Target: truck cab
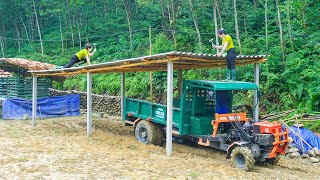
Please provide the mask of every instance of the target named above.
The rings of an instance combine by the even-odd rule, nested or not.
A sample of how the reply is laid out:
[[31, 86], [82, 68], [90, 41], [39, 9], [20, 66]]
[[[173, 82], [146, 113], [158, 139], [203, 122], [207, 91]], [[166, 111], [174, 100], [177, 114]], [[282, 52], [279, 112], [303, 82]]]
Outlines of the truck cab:
[[181, 109], [181, 124], [185, 125], [181, 127], [180, 131], [181, 135], [184, 135], [190, 134], [195, 135], [199, 135], [212, 134], [213, 129], [211, 123], [215, 118], [215, 114], [223, 114], [232, 113], [233, 99], [233, 90], [256, 90], [258, 89], [257, 85], [253, 83], [236, 81], [231, 82], [217, 81], [195, 80], [184, 80], [183, 92], [182, 96], [180, 100]]

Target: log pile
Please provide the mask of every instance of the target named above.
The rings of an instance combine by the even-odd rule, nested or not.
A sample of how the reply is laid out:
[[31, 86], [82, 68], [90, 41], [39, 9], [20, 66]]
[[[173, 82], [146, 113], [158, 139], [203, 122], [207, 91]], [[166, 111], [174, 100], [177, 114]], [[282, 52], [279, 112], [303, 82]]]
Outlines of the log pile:
[[287, 149], [286, 148], [286, 153], [285, 157], [291, 158], [295, 159], [296, 158], [308, 159], [310, 162], [315, 163], [319, 163], [320, 161], [320, 150], [318, 150], [315, 146], [313, 149], [309, 150], [304, 154], [301, 153], [301, 150], [293, 146], [292, 143], [293, 143], [292, 138], [288, 138], [290, 139], [290, 142]]
[[[320, 114], [319, 112], [315, 113], [311, 113], [299, 114], [295, 110], [291, 110], [282, 112], [276, 113], [274, 113], [262, 116], [261, 115], [261, 120], [273, 121], [277, 121], [288, 128], [297, 136], [299, 137], [300, 141], [295, 143], [301, 144], [307, 144], [310, 150], [309, 150], [304, 153], [303, 152], [305, 151], [294, 146], [295, 142], [293, 142], [293, 138], [289, 137], [290, 142], [287, 149], [286, 148], [286, 153], [285, 157], [291, 158], [295, 158], [300, 159], [300, 158], [308, 160], [313, 163], [319, 163], [320, 161], [320, 150], [319, 150], [315, 147], [313, 147], [304, 140], [301, 135], [299, 131], [298, 132], [294, 132], [290, 127], [288, 124], [292, 124], [297, 127], [303, 127], [303, 123], [312, 123], [320, 121]], [[292, 114], [296, 114], [294, 115], [292, 117]], [[290, 116], [291, 113], [291, 118]]]
[[[110, 96], [102, 95], [92, 94], [92, 111], [95, 112], [103, 112], [109, 115], [118, 115], [119, 117], [121, 110], [120, 97], [118, 96]], [[79, 94], [80, 96], [80, 108], [82, 109], [86, 109], [87, 107], [87, 94], [86, 92], [74, 91], [61, 91], [53, 89], [49, 89], [50, 93], [50, 96], [57, 96], [69, 94]]]

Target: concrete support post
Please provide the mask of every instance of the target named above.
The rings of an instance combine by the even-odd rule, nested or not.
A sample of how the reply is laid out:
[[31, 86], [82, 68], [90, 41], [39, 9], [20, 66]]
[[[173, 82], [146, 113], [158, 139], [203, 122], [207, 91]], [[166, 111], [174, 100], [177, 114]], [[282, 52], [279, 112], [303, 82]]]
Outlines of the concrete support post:
[[167, 67], [167, 119], [166, 138], [166, 148], [167, 156], [170, 157], [172, 153], [172, 126], [173, 108], [173, 62], [168, 62]]
[[33, 76], [33, 89], [32, 93], [33, 91], [32, 98], [32, 123], [33, 127], [36, 127], [36, 120], [37, 104], [37, 76]]
[[124, 120], [125, 118], [124, 112], [125, 100], [125, 73], [121, 73], [121, 119]]
[[87, 136], [91, 136], [92, 134], [92, 76], [91, 72], [87, 72]]
[[[253, 117], [256, 122], [259, 120], [259, 102], [258, 91], [257, 89], [254, 93], [254, 113]], [[254, 66], [254, 82], [259, 88], [259, 73], [260, 75], [259, 63], [255, 63]]]

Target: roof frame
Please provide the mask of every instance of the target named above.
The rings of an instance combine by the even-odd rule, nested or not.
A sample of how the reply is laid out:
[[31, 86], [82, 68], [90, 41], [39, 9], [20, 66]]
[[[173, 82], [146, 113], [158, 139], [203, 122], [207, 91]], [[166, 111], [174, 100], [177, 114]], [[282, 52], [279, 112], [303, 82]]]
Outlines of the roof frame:
[[[216, 55], [208, 54], [199, 54], [183, 52], [177, 52], [172, 52], [158, 54], [140, 57], [115, 61], [89, 65], [88, 66], [69, 68], [62, 69], [40, 70], [33, 70], [28, 72], [38, 76], [70, 76], [80, 74], [85, 74], [88, 72], [95, 74], [98, 73], [107, 73], [130, 72], [158, 71], [166, 71], [168, 61], [169, 62], [173, 62], [175, 70], [180, 69], [194, 69], [211, 68], [226, 67], [226, 61], [224, 56], [220, 57]], [[266, 61], [266, 55], [259, 55], [257, 56], [237, 56], [236, 61], [236, 66], [242, 66], [250, 64], [258, 63]]]

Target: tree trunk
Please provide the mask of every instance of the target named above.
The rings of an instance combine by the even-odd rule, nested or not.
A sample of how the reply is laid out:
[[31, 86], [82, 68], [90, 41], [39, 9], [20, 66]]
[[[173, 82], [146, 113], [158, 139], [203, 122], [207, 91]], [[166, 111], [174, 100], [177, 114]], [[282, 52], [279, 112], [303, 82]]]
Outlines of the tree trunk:
[[222, 27], [222, 19], [219, 6], [220, 2], [217, 1], [219, 0], [216, 0], [216, 7], [219, 18], [220, 25], [219, 28], [220, 30]]
[[245, 34], [247, 34], [247, 30], [246, 17], [246, 8], [244, 0], [242, 0], [243, 15], [244, 24]]
[[[172, 35], [173, 37], [175, 50], [177, 50], [177, 42], [176, 35], [176, 31], [175, 20], [176, 22], [175, 15], [175, 11], [174, 0], [171, 0], [171, 10], [172, 14], [170, 17], [170, 13], [169, 12], [169, 17], [170, 26], [172, 31]], [[168, 13], [169, 11], [170, 12], [169, 10], [169, 6], [168, 8]], [[172, 20], [171, 18], [172, 15]]]
[[64, 42], [62, 28], [62, 23], [61, 16], [59, 16], [59, 20], [60, 30], [61, 44], [61, 48], [63, 48], [61, 50], [63, 51], [61, 51], [63, 55], [64, 51]]
[[307, 4], [308, 6], [307, 0], [305, 0], [305, 3], [302, 9], [302, 17], [304, 30], [306, 33], [307, 28], [306, 17], [306, 10]]
[[106, 3], [108, 2], [105, 2], [104, 5], [104, 15], [105, 23], [107, 20], [107, 12]]
[[79, 26], [79, 21], [77, 18], [76, 20], [78, 31], [79, 44], [79, 48], [81, 51], [82, 47], [81, 35], [80, 24]]
[[[214, 18], [215, 37], [215, 43], [218, 47], [219, 45], [219, 41], [217, 33], [218, 31], [217, 15], [217, 0], [215, 0], [213, 4]], [[219, 51], [217, 48], [216, 51], [217, 55], [219, 52]]]
[[239, 47], [240, 53], [241, 56], [242, 54], [242, 50], [240, 38], [238, 24], [237, 13], [236, 4], [236, 0], [234, 0], [234, 10], [235, 24], [236, 36]]
[[265, 29], [266, 43], [266, 49], [268, 52], [268, 0], [265, 0]]
[[290, 11], [289, 7], [290, 9], [291, 0], [287, 0], [286, 4], [287, 16], [288, 25], [289, 39], [290, 37], [291, 50], [294, 51], [293, 44], [292, 31], [291, 24]]
[[191, 10], [194, 23], [195, 28], [198, 36], [198, 42], [200, 51], [202, 54], [202, 43], [201, 36], [198, 26], [198, 19], [192, 3], [192, 0], [188, 0], [189, 4]]
[[160, 0], [161, 5], [162, 17], [161, 25], [164, 33], [165, 31], [166, 33], [166, 29], [165, 20], [166, 18], [165, 17], [164, 4], [163, 0]]
[[[68, 32], [68, 24], [67, 15], [64, 15], [65, 28], [65, 32]], [[67, 49], [68, 45], [68, 37], [66, 37], [65, 42], [65, 46]]]
[[115, 7], [116, 12], [116, 16], [118, 16], [119, 7], [118, 2], [118, 0], [115, 0], [115, 4], [116, 8]]
[[280, 42], [282, 53], [282, 62], [286, 61], [285, 60], [285, 50], [283, 40], [283, 34], [281, 21], [280, 10], [279, 4], [279, 0], [276, 0], [276, 3], [278, 15], [278, 22], [280, 34]]
[[29, 30], [31, 38], [31, 41], [33, 44], [34, 40], [34, 33], [33, 20], [31, 15], [30, 17], [30, 23]]
[[44, 56], [44, 52], [42, 38], [40, 28], [39, 22], [36, 9], [35, 2], [33, 1], [34, 12], [35, 14], [37, 26], [38, 30], [40, 43], [42, 55], [43, 58]]
[[130, 49], [133, 50], [133, 44], [132, 31], [131, 16], [130, 0], [125, 0], [125, 9], [127, 17], [128, 25], [129, 34], [130, 42]]
[[257, 4], [256, 0], [254, 0], [254, 7], [256, 11], [257, 9]]
[[0, 43], [2, 55], [2, 58], [5, 58], [4, 49], [3, 40], [2, 42], [2, 37], [0, 37]]
[[69, 18], [69, 22], [71, 34], [72, 42], [72, 47], [76, 46], [75, 45], [74, 38], [73, 28], [72, 24], [72, 20], [69, 6], [68, 0], [66, 0], [67, 7]]
[[20, 40], [21, 38], [19, 29], [17, 25], [18, 24], [15, 24], [15, 28], [17, 33], [17, 42], [19, 55], [21, 52], [21, 45]]
[[29, 43], [32, 49], [33, 49], [33, 46], [30, 40], [28, 30], [27, 32], [27, 28], [23, 19], [21, 15], [19, 13], [18, 17], [19, 16], [23, 26], [26, 36], [27, 40]]

